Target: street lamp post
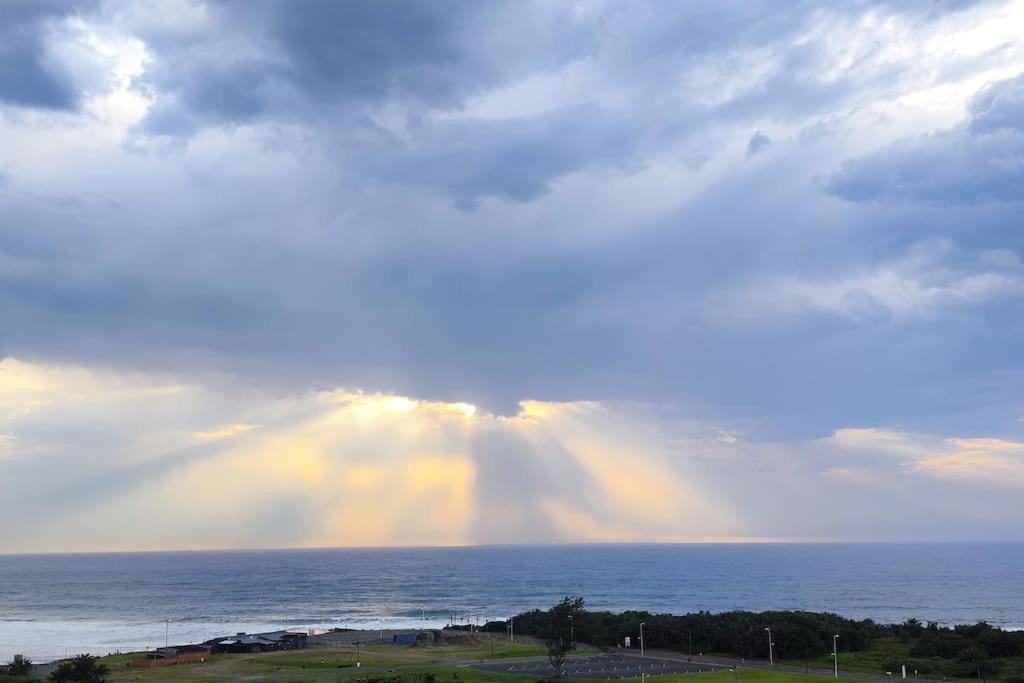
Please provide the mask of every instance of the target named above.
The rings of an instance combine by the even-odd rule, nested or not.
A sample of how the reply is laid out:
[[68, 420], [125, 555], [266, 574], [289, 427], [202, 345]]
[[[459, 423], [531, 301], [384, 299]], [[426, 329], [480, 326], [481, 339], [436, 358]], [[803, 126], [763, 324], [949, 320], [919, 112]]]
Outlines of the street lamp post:
[[165, 619], [165, 649], [169, 648], [168, 647], [169, 633], [169, 619]]
[[833, 636], [833, 651], [832, 653], [834, 661], [834, 677], [838, 678], [838, 651], [837, 646], [838, 634]]
[[770, 665], [774, 665], [774, 657], [773, 648], [774, 644], [772, 640], [771, 632], [770, 627], [766, 627], [765, 630], [768, 635], [768, 639], [769, 655]]
[[639, 626], [640, 626], [640, 637], [641, 655], [645, 654], [643, 627], [645, 626], [645, 622], [641, 622]]
[[570, 613], [568, 616], [570, 623], [570, 628], [571, 644], [573, 650], [576, 646], [574, 632], [574, 624], [573, 617]]

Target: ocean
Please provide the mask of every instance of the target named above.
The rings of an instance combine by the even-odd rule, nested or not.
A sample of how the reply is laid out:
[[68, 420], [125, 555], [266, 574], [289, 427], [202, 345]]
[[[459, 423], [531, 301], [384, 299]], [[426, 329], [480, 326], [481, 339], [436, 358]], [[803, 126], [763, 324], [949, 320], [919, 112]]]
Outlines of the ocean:
[[69, 654], [141, 650], [173, 643], [196, 642], [220, 635], [292, 627], [403, 628], [500, 619], [527, 609], [547, 606], [564, 595], [583, 595], [589, 609], [641, 609], [657, 612], [792, 609], [835, 612], [849, 617], [896, 623], [911, 617], [951, 624], [984, 620], [1005, 628], [1024, 629], [1024, 543], [912, 544], [566, 545], [562, 546], [246, 551], [0, 556], [0, 662], [20, 653], [42, 662]]

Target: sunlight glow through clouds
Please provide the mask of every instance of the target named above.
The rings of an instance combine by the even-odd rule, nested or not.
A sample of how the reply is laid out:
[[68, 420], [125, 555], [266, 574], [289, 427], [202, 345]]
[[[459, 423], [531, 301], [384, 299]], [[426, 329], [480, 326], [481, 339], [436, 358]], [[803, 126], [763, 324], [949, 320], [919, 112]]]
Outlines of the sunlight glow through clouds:
[[[471, 404], [338, 390], [286, 397], [240, 393], [229, 385], [186, 386], [169, 379], [4, 360], [0, 364], [0, 484], [0, 514], [20, 513], [26, 533], [0, 539], [5, 547], [18, 550], [65, 550], [374, 545], [451, 545], [487, 542], [761, 540], [816, 538], [818, 532], [783, 533], [759, 516], [766, 505], [794, 532], [822, 486], [898, 487], [905, 478], [925, 476], [955, 494], [963, 481], [988, 487], [994, 494], [1024, 485], [1023, 445], [1002, 439], [936, 437], [882, 429], [846, 429], [812, 443], [757, 443], [719, 438], [725, 427], [680, 419], [659, 407], [641, 404], [523, 401], [515, 417], [477, 411]], [[29, 498], [13, 487], [13, 481], [37, 482]], [[59, 419], [63, 429], [47, 433], [34, 427]]]
[[[1024, 0], [861, 3], [470, 3], [454, 13], [435, 3], [311, 3], [294, 13], [286, 3], [97, 1], [0, 3], [0, 75], [0, 104], [0, 517], [20, 520], [0, 529], [0, 550], [42, 550], [816, 538], [948, 540], [950, 534], [1020, 539], [1024, 523], [1022, 256], [1019, 232], [1024, 142]], [[747, 154], [752, 140], [771, 141], [756, 155]]]
[[932, 455], [912, 463], [911, 468], [923, 474], [938, 477], [959, 478], [977, 481], [982, 481], [994, 486], [1024, 489], [1024, 443], [1013, 442], [995, 438], [976, 438], [974, 439], [949, 439], [948, 443], [953, 452]]

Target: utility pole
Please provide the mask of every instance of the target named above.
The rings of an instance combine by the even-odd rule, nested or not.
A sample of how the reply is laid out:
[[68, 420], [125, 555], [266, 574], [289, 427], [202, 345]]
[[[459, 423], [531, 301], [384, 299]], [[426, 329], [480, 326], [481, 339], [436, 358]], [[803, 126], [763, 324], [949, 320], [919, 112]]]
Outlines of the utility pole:
[[165, 649], [169, 648], [168, 647], [169, 635], [169, 619], [165, 619]]
[[574, 626], [573, 617], [570, 613], [568, 616], [570, 622], [570, 626], [571, 644], [574, 650], [576, 646], [574, 632]]
[[833, 653], [832, 653], [834, 660], [834, 677], [838, 679], [838, 652], [837, 645], [838, 635], [833, 635]]
[[768, 635], [769, 657], [770, 661], [770, 665], [774, 665], [774, 659], [773, 646], [774, 644], [772, 640], [771, 632], [770, 627], [766, 627], [765, 630]]
[[641, 653], [642, 657], [645, 653], [644, 636], [643, 627], [645, 626], [645, 622], [641, 622], [639, 626], [639, 630], [640, 632], [639, 636], [640, 640]]

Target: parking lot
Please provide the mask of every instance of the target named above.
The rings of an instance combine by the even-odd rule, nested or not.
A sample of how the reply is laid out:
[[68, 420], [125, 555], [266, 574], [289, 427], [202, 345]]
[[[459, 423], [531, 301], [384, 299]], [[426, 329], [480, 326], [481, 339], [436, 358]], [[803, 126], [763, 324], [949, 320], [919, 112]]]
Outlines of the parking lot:
[[[652, 676], [714, 670], [714, 666], [704, 663], [654, 659], [630, 655], [604, 654], [604, 655], [572, 657], [566, 659], [563, 668], [563, 675], [569, 677], [595, 679], [614, 679], [632, 677], [638, 677], [642, 674]], [[536, 675], [540, 677], [552, 676], [554, 672], [553, 668], [547, 661], [514, 662], [482, 664], [478, 668], [496, 672]]]

